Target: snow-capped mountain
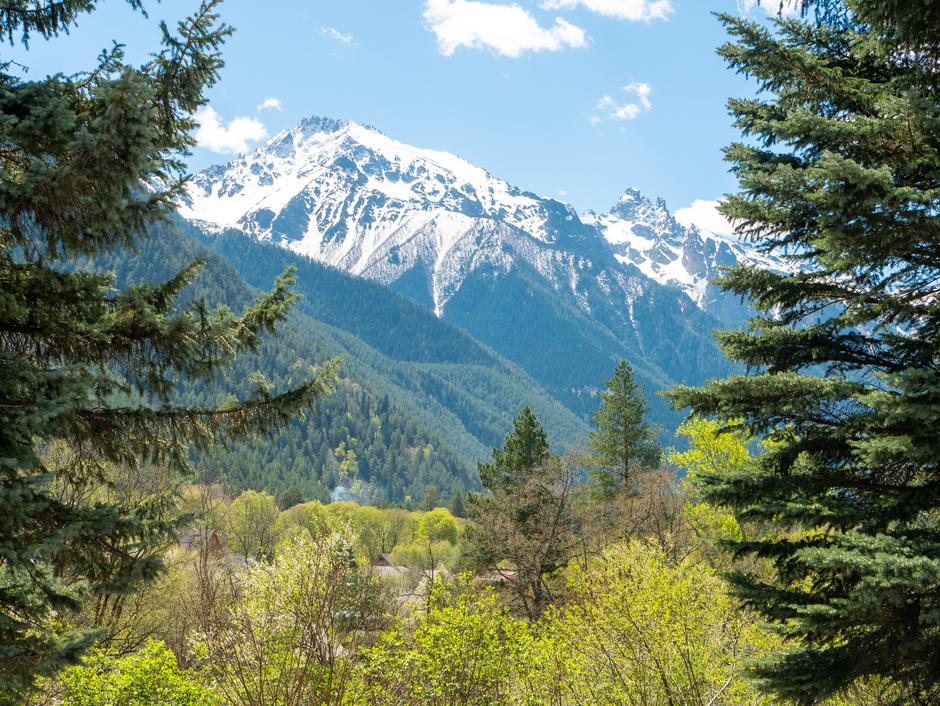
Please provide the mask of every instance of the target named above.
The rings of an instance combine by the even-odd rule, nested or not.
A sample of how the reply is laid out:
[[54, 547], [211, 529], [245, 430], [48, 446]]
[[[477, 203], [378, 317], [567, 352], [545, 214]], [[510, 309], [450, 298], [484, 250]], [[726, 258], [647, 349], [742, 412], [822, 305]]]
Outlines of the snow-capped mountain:
[[727, 368], [710, 335], [720, 325], [706, 281], [718, 266], [750, 255], [745, 248], [727, 239], [681, 228], [662, 203], [654, 204], [630, 190], [609, 214], [581, 216], [569, 205], [519, 189], [452, 154], [407, 146], [372, 128], [351, 122], [312, 117], [278, 134], [253, 152], [198, 174], [191, 183], [179, 213], [210, 233], [232, 228], [357, 275], [379, 281], [425, 305], [522, 367], [575, 412], [585, 414], [595, 406], [591, 394], [623, 357], [630, 360], [651, 391], [675, 382], [696, 383]]
[[589, 211], [582, 216], [582, 221], [597, 228], [614, 250], [616, 258], [621, 262], [634, 265], [647, 276], [663, 284], [676, 286], [686, 293], [698, 306], [722, 319], [735, 321], [747, 314], [746, 307], [735, 302], [711, 282], [720, 274], [720, 268], [743, 262], [759, 264], [765, 267], [779, 269], [785, 266], [780, 260], [760, 253], [735, 237], [702, 231], [696, 226], [687, 227], [679, 223], [661, 198], [654, 201], [642, 195], [638, 189], [629, 188], [608, 213], [599, 215]]
[[397, 142], [372, 128], [354, 123], [313, 117], [283, 131], [255, 151], [224, 166], [215, 166], [199, 174], [190, 185], [188, 201], [180, 206], [180, 215], [216, 228], [232, 227], [356, 274], [391, 284], [419, 263], [427, 270], [433, 307], [439, 314], [469, 272], [487, 266], [506, 272], [516, 256], [541, 269], [567, 269], [566, 279], [573, 275], [570, 252], [589, 255], [597, 240], [593, 230], [584, 226], [569, 206], [524, 192], [451, 154], [416, 148]]
[[[439, 315], [470, 272], [485, 268], [505, 273], [521, 259], [561, 287], [566, 283], [577, 296], [577, 280], [612, 254], [620, 264], [634, 266], [645, 276], [661, 284], [679, 287], [699, 308], [733, 320], [727, 300], [709, 282], [722, 266], [743, 260], [767, 262], [751, 248], [733, 238], [686, 228], [677, 222], [661, 199], [654, 203], [635, 189], [628, 189], [608, 214], [577, 214], [569, 205], [525, 192], [454, 155], [405, 145], [368, 126], [313, 116], [280, 133], [254, 151], [223, 166], [213, 166], [195, 177], [180, 214], [213, 229], [234, 228], [358, 275], [393, 284], [418, 265], [427, 279], [429, 302]], [[616, 279], [635, 275], [633, 268], [614, 268], [606, 277]]]

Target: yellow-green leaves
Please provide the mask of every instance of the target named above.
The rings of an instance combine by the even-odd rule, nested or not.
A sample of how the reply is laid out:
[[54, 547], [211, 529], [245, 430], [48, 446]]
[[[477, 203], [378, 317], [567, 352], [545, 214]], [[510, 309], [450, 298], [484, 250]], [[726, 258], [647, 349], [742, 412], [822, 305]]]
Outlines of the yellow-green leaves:
[[355, 704], [382, 706], [386, 704], [428, 704], [478, 706], [521, 703], [519, 689], [534, 659], [532, 632], [526, 623], [511, 616], [506, 609], [497, 605], [495, 595], [488, 591], [478, 595], [465, 590], [450, 596], [447, 588], [437, 587], [428, 612], [411, 628], [403, 624], [390, 631], [373, 647], [365, 652]]
[[[586, 571], [571, 572], [569, 603], [554, 613], [542, 629], [540, 669], [552, 664], [560, 672], [553, 678], [539, 680], [542, 685], [564, 696], [560, 703], [726, 705], [770, 703], [756, 694], [737, 672], [742, 660], [765, 649], [767, 637], [761, 634], [751, 616], [740, 610], [710, 566], [691, 556], [675, 564], [660, 547], [637, 540], [612, 546], [590, 564]], [[540, 703], [557, 703], [546, 698]]]
[[152, 641], [139, 651], [121, 659], [103, 651], [96, 651], [90, 654], [80, 666], [69, 667], [62, 673], [60, 699], [56, 702], [63, 706], [221, 706], [221, 702], [212, 690], [202, 684], [198, 674], [179, 668], [175, 655], [161, 642]]

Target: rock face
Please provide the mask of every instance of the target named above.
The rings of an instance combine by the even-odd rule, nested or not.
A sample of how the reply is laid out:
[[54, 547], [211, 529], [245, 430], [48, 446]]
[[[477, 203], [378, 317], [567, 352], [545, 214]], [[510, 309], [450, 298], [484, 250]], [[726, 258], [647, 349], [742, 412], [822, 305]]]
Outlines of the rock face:
[[405, 145], [368, 126], [313, 116], [280, 133], [253, 152], [197, 174], [179, 211], [208, 232], [233, 228], [346, 271], [388, 285], [457, 324], [527, 370], [572, 409], [584, 415], [596, 405], [590, 393], [606, 379], [619, 358], [629, 358], [648, 385], [657, 389], [673, 382], [698, 382], [727, 368], [712, 341], [710, 332], [724, 321], [738, 321], [743, 313], [707, 283], [721, 265], [757, 256], [731, 238], [682, 227], [659, 199], [656, 203], [629, 189], [608, 214], [578, 214], [570, 205], [521, 190], [454, 155]]

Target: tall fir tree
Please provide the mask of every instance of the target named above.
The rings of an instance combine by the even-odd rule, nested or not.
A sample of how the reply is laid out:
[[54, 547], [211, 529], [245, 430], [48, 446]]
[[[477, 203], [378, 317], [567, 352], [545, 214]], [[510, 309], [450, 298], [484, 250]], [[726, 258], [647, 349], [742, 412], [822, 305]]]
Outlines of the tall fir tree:
[[727, 356], [748, 366], [749, 374], [673, 391], [674, 401], [700, 415], [742, 421], [749, 433], [769, 439], [768, 451], [746, 468], [702, 475], [699, 485], [707, 500], [730, 507], [758, 526], [783, 528], [732, 544], [735, 551], [765, 558], [775, 570], [770, 577], [739, 572], [730, 578], [739, 597], [791, 639], [786, 649], [753, 666], [753, 674], [769, 691], [807, 705], [868, 677], [890, 680], [901, 691], [900, 704], [940, 703], [940, 270], [940, 15], [936, 1], [882, 2], [855, 0], [845, 3], [820, 1], [802, 20], [779, 18], [769, 27], [731, 16], [721, 16], [735, 41], [719, 49], [732, 68], [756, 79], [762, 91], [756, 98], [730, 101], [730, 109], [747, 140], [726, 149], [742, 191], [728, 199], [722, 210], [761, 250], [787, 254], [792, 268], [780, 273], [739, 265], [725, 274], [722, 287], [749, 298], [758, 311], [748, 331], [722, 333], [718, 339]]
[[616, 368], [613, 377], [607, 381], [605, 391], [601, 393], [601, 406], [593, 415], [594, 427], [589, 436], [589, 447], [592, 452], [592, 473], [604, 493], [610, 494], [621, 488], [629, 488], [633, 473], [639, 468], [655, 468], [659, 464], [662, 453], [656, 438], [657, 430], [645, 422], [647, 408], [642, 389], [634, 382], [632, 369], [627, 361], [621, 361]]
[[522, 482], [527, 474], [550, 458], [549, 444], [545, 430], [531, 409], [526, 405], [513, 422], [513, 431], [507, 435], [502, 449], [494, 449], [492, 453], [493, 459], [492, 463], [481, 463], [478, 468], [482, 486], [491, 492], [499, 489], [508, 490]]
[[[328, 390], [336, 364], [311, 371], [291, 389], [276, 394], [260, 379], [251, 398], [217, 407], [185, 408], [173, 402], [180, 378], [208, 382], [240, 352], [255, 349], [262, 335], [283, 320], [294, 298], [288, 273], [238, 317], [225, 308], [212, 311], [199, 301], [177, 306], [176, 298], [196, 277], [202, 263], [196, 261], [165, 283], [114, 290], [112, 275], [81, 271], [75, 263], [119, 247], [132, 247], [154, 222], [168, 219], [185, 185], [183, 158], [192, 145], [193, 115], [222, 68], [219, 48], [231, 29], [218, 21], [217, 0], [207, 0], [174, 30], [161, 23], [162, 47], [143, 67], [127, 64], [120, 44], [105, 52], [90, 73], [25, 81], [19, 64], [0, 62], [0, 337], [0, 703], [20, 703], [35, 678], [75, 661], [98, 635], [93, 631], [68, 628], [68, 613], [90, 598], [124, 594], [161, 573], [160, 557], [145, 548], [164, 543], [174, 530], [162, 507], [142, 508], [113, 500], [106, 488], [115, 466], [127, 473], [154, 467], [185, 474], [190, 443], [202, 448], [283, 425]], [[96, 5], [82, 0], [47, 3], [13, 0], [0, 9], [0, 35], [35, 52], [35, 38], [49, 42]], [[67, 448], [69, 453], [48, 453], [55, 446]]]

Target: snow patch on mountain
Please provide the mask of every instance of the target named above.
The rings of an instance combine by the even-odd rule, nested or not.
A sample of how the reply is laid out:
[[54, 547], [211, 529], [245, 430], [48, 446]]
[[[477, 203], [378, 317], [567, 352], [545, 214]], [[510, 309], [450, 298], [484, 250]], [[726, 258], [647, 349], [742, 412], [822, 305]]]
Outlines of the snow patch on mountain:
[[[275, 135], [268, 143], [228, 164], [207, 169], [193, 179], [179, 211], [185, 217], [213, 229], [238, 228], [258, 238], [273, 241], [298, 253], [385, 283], [393, 282], [420, 262], [431, 275], [430, 288], [438, 314], [468, 273], [485, 265], [506, 272], [519, 256], [546, 274], [561, 265], [542, 249], [565, 248], [578, 239], [597, 238], [568, 205], [527, 193], [452, 154], [407, 146], [372, 128], [352, 122], [313, 117]], [[577, 274], [569, 270], [562, 277], [573, 283]]]
[[631, 188], [626, 191], [607, 214], [588, 212], [581, 217], [583, 222], [597, 228], [614, 250], [616, 258], [622, 263], [634, 265], [645, 275], [662, 284], [676, 286], [686, 293], [698, 306], [708, 310], [714, 299], [723, 296], [711, 282], [720, 274], [720, 268], [743, 262], [779, 269], [785, 267], [780, 260], [762, 254], [733, 236], [703, 231], [694, 225], [687, 227], [678, 222], [663, 199], [650, 200], [637, 189]]

